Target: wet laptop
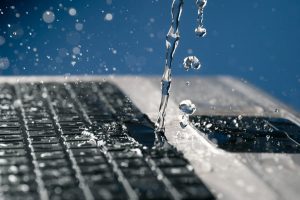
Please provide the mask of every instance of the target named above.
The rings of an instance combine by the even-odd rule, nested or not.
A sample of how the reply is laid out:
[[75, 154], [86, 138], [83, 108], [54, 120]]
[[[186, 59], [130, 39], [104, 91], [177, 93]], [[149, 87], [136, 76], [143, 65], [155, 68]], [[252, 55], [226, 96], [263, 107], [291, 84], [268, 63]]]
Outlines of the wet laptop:
[[[191, 84], [186, 90], [185, 78], [174, 78], [171, 97], [167, 112], [166, 133], [170, 146], [166, 148], [155, 147], [154, 125], [157, 115], [160, 93], [159, 77], [132, 77], [128, 76], [112, 77], [9, 77], [0, 79], [0, 199], [7, 199], [133, 199], [274, 199], [298, 199], [300, 194], [299, 190], [300, 180], [300, 141], [299, 114], [255, 88], [229, 77], [190, 78]], [[197, 106], [197, 112], [189, 118], [190, 124], [184, 129], [180, 128], [178, 102], [189, 97]]]

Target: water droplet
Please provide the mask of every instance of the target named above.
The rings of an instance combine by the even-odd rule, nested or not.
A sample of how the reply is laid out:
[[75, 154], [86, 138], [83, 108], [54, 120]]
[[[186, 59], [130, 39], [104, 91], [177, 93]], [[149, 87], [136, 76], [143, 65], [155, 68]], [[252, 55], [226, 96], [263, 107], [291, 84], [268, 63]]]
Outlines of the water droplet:
[[72, 50], [73, 53], [76, 54], [80, 54], [80, 48], [78, 47], [74, 47]]
[[195, 56], [189, 56], [185, 58], [183, 64], [185, 70], [187, 71], [192, 68], [193, 69], [198, 69], [196, 70], [200, 69], [201, 65], [199, 59]]
[[18, 186], [21, 191], [24, 192], [28, 192], [30, 188], [29, 185], [25, 184], [21, 184]]
[[18, 167], [14, 165], [13, 164], [10, 168], [9, 166], [9, 171], [8, 169], [9, 172], [14, 174], [18, 173]]
[[77, 12], [75, 8], [70, 8], [68, 12], [70, 14], [68, 15], [74, 16], [78, 13]]
[[83, 24], [81, 23], [77, 23], [75, 24], [75, 28], [77, 31], [81, 31], [83, 28]]
[[113, 15], [111, 13], [107, 13], [104, 18], [105, 21], [111, 21], [113, 19]]
[[205, 36], [207, 32], [205, 28], [201, 27], [197, 27], [195, 30], [196, 35], [200, 37], [204, 37]]
[[44, 22], [47, 23], [51, 23], [55, 20], [55, 16], [53, 12], [51, 11], [45, 11], [42, 16]]
[[43, 92], [42, 95], [42, 96], [45, 100], [48, 96], [46, 92]]
[[213, 124], [209, 123], [204, 127], [208, 129], [212, 127], [212, 125]]
[[185, 128], [188, 124], [188, 115], [184, 114], [183, 115], [179, 115], [180, 126], [183, 128]]
[[271, 135], [266, 135], [267, 142], [268, 140], [269, 142], [270, 136]]
[[185, 85], [186, 83], [186, 86], [189, 86], [190, 85], [190, 81], [186, 81]]
[[79, 147], [85, 147], [96, 146], [97, 144], [96, 140], [94, 139], [90, 139], [90, 140], [82, 142], [77, 145]]
[[83, 130], [81, 133], [81, 135], [87, 138], [91, 139], [95, 139], [96, 138], [93, 133], [88, 131], [89, 130]]
[[279, 109], [277, 108], [273, 111], [276, 113], [280, 112], [279, 111]]
[[179, 109], [185, 114], [191, 115], [192, 114], [196, 111], [196, 107], [195, 104], [192, 103], [191, 100], [185, 100], [181, 101], [179, 105]]
[[13, 175], [9, 175], [8, 178], [9, 182], [14, 183], [16, 183], [18, 180], [17, 176]]
[[242, 115], [238, 115], [238, 119], [241, 120], [243, 118]]
[[207, 0], [196, 0], [196, 4], [198, 8], [198, 16], [197, 18], [198, 26], [195, 30], [196, 35], [200, 37], [204, 37], [206, 34], [206, 30], [203, 26], [203, 19], [204, 7], [206, 6], [207, 2]]

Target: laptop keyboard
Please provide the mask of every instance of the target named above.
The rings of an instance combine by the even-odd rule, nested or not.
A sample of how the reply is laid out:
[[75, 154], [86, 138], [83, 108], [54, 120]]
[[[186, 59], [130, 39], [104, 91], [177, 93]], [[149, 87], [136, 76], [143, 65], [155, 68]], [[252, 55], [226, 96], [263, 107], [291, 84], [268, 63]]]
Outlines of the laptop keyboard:
[[152, 147], [154, 142], [153, 125], [146, 116], [142, 114], [120, 90], [112, 84], [107, 82], [100, 83], [76, 82], [69, 83], [44, 83], [0, 84], [0, 199], [56, 199], [85, 199], [89, 200], [98, 199], [214, 199], [211, 193], [199, 178], [195, 174], [191, 166], [181, 153], [174, 148], [165, 149]]

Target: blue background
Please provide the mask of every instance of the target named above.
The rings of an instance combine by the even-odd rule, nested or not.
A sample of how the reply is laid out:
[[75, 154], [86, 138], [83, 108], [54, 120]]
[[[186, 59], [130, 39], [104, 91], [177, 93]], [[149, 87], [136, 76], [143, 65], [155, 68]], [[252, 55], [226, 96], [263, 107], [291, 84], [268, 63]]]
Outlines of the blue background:
[[[161, 75], [163, 70], [165, 53], [165, 37], [170, 24], [170, 10], [171, 0], [91, 0], [87, 1], [79, 0], [68, 1], [36, 0], [16, 1], [1, 0], [0, 7], [0, 35], [5, 39], [5, 43], [0, 46], [0, 58], [9, 59], [9, 66], [4, 69], [0, 69], [0, 75], [30, 75], [41, 74], [45, 75], [70, 74], [125, 74], [148, 75]], [[175, 56], [173, 71], [173, 75], [228, 75], [237, 77], [253, 84], [300, 111], [300, 43], [300, 0], [254, 0], [250, 1], [234, 0], [209, 0], [205, 10], [204, 23], [208, 33], [206, 38], [197, 38], [194, 33], [196, 25], [197, 9], [193, 0], [186, 0], [183, 11], [180, 26], [181, 40]], [[182, 66], [182, 60], [188, 55], [195, 55], [201, 60], [202, 68], [198, 71], [185, 72]], [[49, 25], [42, 20], [42, 15], [47, 9], [55, 13], [55, 21]], [[74, 28], [76, 23], [83, 23], [83, 28], [80, 32]], [[77, 13], [74, 17], [67, 12], [71, 7], [76, 9]], [[76, 54], [72, 58], [74, 46], [80, 48], [81, 54]], [[110, 13], [114, 16], [111, 21], [104, 20], [106, 13]]]

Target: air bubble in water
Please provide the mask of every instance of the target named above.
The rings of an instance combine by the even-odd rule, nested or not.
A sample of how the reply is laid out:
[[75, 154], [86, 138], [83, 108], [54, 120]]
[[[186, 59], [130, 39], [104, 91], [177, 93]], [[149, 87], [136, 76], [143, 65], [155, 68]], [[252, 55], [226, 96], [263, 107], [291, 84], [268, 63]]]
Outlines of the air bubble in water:
[[192, 114], [196, 111], [196, 107], [195, 104], [192, 103], [191, 100], [185, 100], [181, 101], [179, 105], [179, 109], [185, 114], [191, 115]]
[[200, 61], [199, 60], [196, 56], [189, 56], [185, 58], [183, 64], [185, 70], [187, 71], [192, 68], [194, 69], [198, 69], [196, 70], [200, 69], [201, 65]]
[[53, 12], [51, 11], [45, 11], [42, 16], [44, 22], [47, 23], [51, 23], [55, 20], [55, 16]]

